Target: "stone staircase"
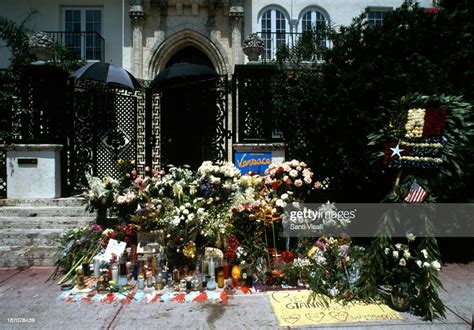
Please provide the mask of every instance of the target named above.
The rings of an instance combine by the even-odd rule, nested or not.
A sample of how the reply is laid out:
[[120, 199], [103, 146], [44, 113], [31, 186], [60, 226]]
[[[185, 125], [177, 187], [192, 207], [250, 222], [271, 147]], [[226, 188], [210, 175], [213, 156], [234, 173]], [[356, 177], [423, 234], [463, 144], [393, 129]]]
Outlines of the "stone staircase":
[[0, 267], [52, 266], [54, 262], [53, 258], [57, 250], [57, 241], [61, 234], [70, 229], [91, 224], [95, 219], [95, 215], [86, 211], [79, 198], [62, 198], [60, 199], [0, 199]]

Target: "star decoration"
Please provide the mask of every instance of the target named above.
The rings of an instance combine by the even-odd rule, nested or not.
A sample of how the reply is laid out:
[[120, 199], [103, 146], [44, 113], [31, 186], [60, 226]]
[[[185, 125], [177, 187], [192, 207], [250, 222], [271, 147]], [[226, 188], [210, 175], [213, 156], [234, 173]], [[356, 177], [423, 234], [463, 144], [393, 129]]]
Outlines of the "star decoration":
[[389, 148], [392, 150], [392, 154], [391, 157], [395, 156], [396, 154], [399, 157], [401, 157], [401, 152], [405, 150], [404, 149], [400, 149], [400, 145], [398, 143], [397, 146], [394, 148]]

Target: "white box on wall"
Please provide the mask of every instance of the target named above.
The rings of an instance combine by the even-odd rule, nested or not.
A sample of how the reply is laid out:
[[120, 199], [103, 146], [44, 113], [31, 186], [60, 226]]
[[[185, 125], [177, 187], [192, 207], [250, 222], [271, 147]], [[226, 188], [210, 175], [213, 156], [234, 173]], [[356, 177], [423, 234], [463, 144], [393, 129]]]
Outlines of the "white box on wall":
[[0, 146], [0, 148], [6, 151], [7, 183], [7, 198], [57, 198], [61, 196], [61, 181], [60, 152], [63, 146], [55, 144], [20, 144], [16, 145]]

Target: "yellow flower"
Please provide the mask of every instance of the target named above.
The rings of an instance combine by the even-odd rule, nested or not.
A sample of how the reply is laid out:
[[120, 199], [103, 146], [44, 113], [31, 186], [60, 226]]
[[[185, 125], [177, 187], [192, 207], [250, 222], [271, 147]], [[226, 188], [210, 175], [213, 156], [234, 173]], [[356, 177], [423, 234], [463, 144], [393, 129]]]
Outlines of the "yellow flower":
[[308, 252], [307, 254], [309, 258], [310, 257], [315, 253], [316, 253], [317, 249], [318, 249], [317, 246], [313, 246]]
[[185, 256], [192, 259], [195, 258], [196, 252], [196, 246], [194, 242], [188, 242], [185, 246], [183, 250], [183, 252], [184, 256]]

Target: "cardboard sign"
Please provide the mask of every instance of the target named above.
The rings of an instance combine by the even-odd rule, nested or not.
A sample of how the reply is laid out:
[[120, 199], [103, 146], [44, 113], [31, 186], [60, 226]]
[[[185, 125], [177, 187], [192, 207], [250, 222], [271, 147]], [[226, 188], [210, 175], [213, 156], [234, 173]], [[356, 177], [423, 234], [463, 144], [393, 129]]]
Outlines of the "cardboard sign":
[[304, 290], [302, 291], [284, 291], [268, 292], [268, 296], [280, 326], [300, 326], [320, 324], [341, 323], [345, 324], [379, 320], [399, 320], [403, 319], [398, 312], [391, 309], [386, 305], [382, 304], [368, 304], [363, 302], [353, 301], [346, 303], [333, 300], [329, 300], [327, 305], [322, 298], [318, 297], [313, 300], [308, 300], [310, 296], [310, 291]]
[[240, 170], [242, 174], [246, 174], [251, 171], [260, 175], [263, 175], [265, 171], [271, 163], [272, 159], [272, 152], [257, 152], [259, 153], [251, 152], [236, 152], [234, 158], [234, 163], [236, 167]]
[[127, 244], [126, 242], [122, 242], [112, 239], [110, 239], [108, 243], [107, 247], [103, 255], [102, 259], [107, 261], [111, 260], [112, 256], [112, 254], [115, 254], [118, 258], [122, 255], [125, 250]]

